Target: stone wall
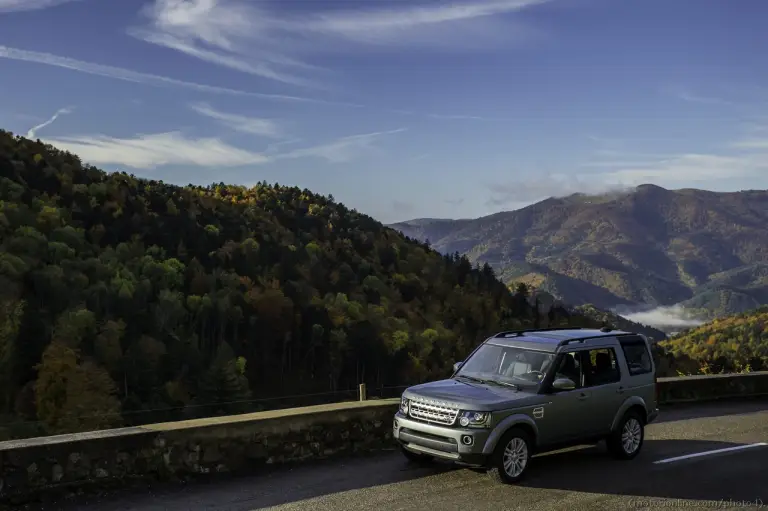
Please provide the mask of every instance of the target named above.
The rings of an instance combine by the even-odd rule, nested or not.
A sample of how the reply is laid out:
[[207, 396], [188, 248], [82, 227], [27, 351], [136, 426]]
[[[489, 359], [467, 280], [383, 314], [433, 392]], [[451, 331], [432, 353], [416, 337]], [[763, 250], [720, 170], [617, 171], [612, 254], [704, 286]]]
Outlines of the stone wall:
[[764, 396], [768, 397], [768, 371], [757, 372], [715, 375], [662, 378], [658, 379], [659, 399], [660, 403], [669, 405], [677, 403], [704, 401], [731, 398]]
[[44, 488], [48, 492], [92, 486], [102, 487], [136, 479], [178, 479], [200, 474], [248, 471], [272, 464], [378, 450], [391, 444], [391, 420], [400, 402], [396, 399], [332, 404], [227, 417], [220, 417], [94, 432], [0, 442], [0, 502], [21, 502], [35, 496]]
[[[200, 474], [245, 472], [279, 463], [373, 451], [393, 447], [390, 425], [400, 399], [352, 402], [142, 426], [103, 431], [0, 442], [0, 501], [18, 502], [62, 489], [122, 485], [133, 479], [181, 479]], [[745, 374], [667, 378], [659, 379], [659, 394], [661, 404], [736, 397], [768, 396], [768, 372]]]

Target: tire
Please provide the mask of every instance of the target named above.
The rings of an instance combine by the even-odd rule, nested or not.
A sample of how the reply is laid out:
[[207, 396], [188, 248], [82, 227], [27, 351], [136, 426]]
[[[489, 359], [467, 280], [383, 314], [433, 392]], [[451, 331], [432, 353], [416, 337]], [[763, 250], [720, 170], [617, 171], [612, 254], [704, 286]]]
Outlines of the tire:
[[417, 464], [428, 464], [435, 460], [432, 456], [426, 454], [418, 453], [409, 450], [401, 445], [401, 452], [409, 462]]
[[[490, 467], [487, 473], [490, 478], [496, 482], [506, 484], [513, 484], [523, 479], [527, 472], [533, 452], [533, 444], [530, 435], [520, 427], [513, 427], [502, 436], [490, 460]], [[515, 463], [515, 456], [519, 461]]]
[[612, 455], [618, 459], [627, 460], [635, 458], [640, 452], [644, 442], [644, 421], [642, 417], [638, 412], [630, 410], [623, 416], [616, 429], [610, 435], [607, 439], [607, 446]]

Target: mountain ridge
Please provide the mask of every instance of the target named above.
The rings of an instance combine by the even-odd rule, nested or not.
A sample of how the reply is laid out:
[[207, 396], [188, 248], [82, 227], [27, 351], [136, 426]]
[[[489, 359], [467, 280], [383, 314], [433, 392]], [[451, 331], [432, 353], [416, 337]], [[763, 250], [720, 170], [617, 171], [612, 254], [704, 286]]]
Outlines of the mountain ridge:
[[633, 188], [599, 195], [575, 194], [564, 197], [552, 197], [517, 210], [500, 212], [470, 220], [447, 221], [441, 218], [438, 225], [422, 220], [415, 225], [412, 220], [388, 225], [410, 237], [429, 242], [438, 252], [466, 254], [474, 263], [488, 263], [508, 283], [537, 281], [541, 287], [566, 303], [577, 305], [591, 303], [600, 308], [666, 306], [678, 304], [701, 313], [703, 319], [740, 312], [768, 300], [768, 288], [760, 265], [768, 263], [768, 190], [721, 192], [691, 188], [670, 190], [653, 184], [644, 184]]

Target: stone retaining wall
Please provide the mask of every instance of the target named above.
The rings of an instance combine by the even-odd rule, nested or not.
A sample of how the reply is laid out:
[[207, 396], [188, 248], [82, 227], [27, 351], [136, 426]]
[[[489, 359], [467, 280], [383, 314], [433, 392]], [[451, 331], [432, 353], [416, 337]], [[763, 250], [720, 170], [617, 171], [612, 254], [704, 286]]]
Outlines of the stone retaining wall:
[[[400, 399], [389, 399], [331, 404], [234, 416], [201, 419], [85, 433], [0, 442], [0, 501], [21, 502], [49, 490], [120, 484], [132, 479], [175, 479], [204, 474], [247, 471], [272, 464], [372, 451], [392, 447], [391, 421]], [[665, 404], [735, 397], [768, 396], [768, 372], [746, 374], [666, 378], [659, 380], [660, 404]]]

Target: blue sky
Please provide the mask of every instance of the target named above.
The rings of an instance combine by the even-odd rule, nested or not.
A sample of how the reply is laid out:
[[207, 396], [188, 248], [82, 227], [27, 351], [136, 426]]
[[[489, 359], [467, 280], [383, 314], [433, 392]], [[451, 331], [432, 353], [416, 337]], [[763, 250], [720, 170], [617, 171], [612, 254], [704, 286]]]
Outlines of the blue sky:
[[723, 190], [768, 188], [768, 2], [757, 0], [477, 0], [464, 1], [386, 0], [0, 0], [0, 127], [68, 149], [97, 166], [181, 184], [279, 182], [325, 193], [386, 223], [417, 217], [475, 217], [578, 191], [597, 192], [644, 183]]

